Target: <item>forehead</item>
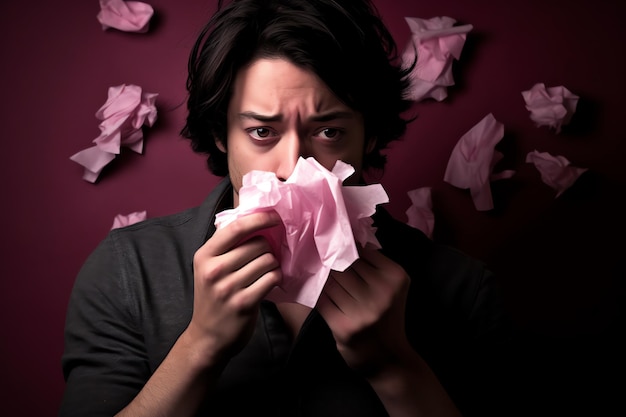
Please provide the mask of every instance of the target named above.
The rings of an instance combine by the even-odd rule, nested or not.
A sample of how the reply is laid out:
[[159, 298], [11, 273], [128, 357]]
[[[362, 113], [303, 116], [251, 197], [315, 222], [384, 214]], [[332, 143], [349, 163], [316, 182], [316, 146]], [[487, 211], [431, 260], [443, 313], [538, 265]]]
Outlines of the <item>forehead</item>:
[[330, 107], [341, 107], [344, 111], [348, 109], [333, 93], [323, 81], [314, 73], [295, 65], [286, 59], [276, 58], [262, 58], [254, 61], [249, 65], [241, 69], [236, 76], [233, 94], [231, 98], [231, 108], [255, 107], [251, 110], [274, 114], [287, 110], [291, 107], [299, 107], [311, 112], [317, 112]]

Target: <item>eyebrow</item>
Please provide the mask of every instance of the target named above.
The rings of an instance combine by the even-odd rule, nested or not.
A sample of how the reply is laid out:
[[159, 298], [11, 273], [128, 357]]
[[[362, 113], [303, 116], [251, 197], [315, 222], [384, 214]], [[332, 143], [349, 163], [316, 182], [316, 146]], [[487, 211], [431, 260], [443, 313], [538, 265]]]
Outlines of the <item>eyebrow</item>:
[[319, 122], [325, 122], [334, 120], [339, 119], [352, 119], [356, 116], [353, 112], [347, 111], [329, 111], [331, 112], [321, 113], [313, 116], [309, 118], [310, 121]]
[[[325, 122], [340, 119], [353, 119], [355, 116], [353, 112], [347, 111], [331, 111], [311, 116], [308, 120], [314, 122]], [[263, 122], [279, 122], [283, 120], [283, 114], [269, 115], [265, 115], [250, 111], [246, 111], [238, 114], [240, 119], [252, 119]]]
[[264, 115], [254, 112], [250, 111], [246, 111], [238, 114], [240, 119], [252, 119], [257, 120], [263, 122], [271, 122], [282, 121], [283, 117], [281, 114], [273, 115]]

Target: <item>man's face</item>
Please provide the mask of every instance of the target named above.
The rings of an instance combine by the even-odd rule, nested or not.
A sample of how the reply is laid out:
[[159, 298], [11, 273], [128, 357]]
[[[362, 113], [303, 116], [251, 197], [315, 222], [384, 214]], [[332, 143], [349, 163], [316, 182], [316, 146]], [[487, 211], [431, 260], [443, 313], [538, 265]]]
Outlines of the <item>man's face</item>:
[[[292, 173], [299, 157], [313, 157], [329, 171], [339, 159], [355, 167], [355, 173], [345, 181], [349, 184], [355, 184], [360, 178], [365, 145], [363, 117], [342, 103], [315, 74], [304, 70], [283, 59], [259, 59], [238, 72], [227, 114], [228, 125], [227, 136], [229, 173], [234, 189], [234, 205], [238, 206], [238, 192], [242, 184], [242, 176], [252, 170], [273, 171], [280, 180], [286, 180]], [[218, 142], [218, 146], [225, 152], [223, 145]]]

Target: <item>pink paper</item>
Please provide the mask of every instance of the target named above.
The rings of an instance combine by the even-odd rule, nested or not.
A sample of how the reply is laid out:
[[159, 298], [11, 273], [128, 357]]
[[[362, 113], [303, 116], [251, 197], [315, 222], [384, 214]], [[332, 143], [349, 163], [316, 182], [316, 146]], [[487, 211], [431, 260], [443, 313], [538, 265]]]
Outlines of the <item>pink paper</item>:
[[543, 182], [557, 191], [556, 197], [558, 197], [567, 189], [573, 185], [581, 174], [588, 170], [585, 168], [580, 168], [571, 166], [570, 161], [566, 158], [562, 156], [554, 156], [546, 152], [540, 152], [535, 150], [527, 154], [526, 159], [526, 163], [533, 163], [540, 173]]
[[131, 225], [136, 223], [147, 219], [147, 211], [136, 211], [138, 212], [133, 212], [126, 215], [120, 214], [116, 215], [111, 229], [114, 229]]
[[506, 170], [496, 174], [492, 173], [494, 166], [502, 159], [503, 155], [494, 149], [496, 145], [504, 136], [504, 126], [495, 119], [493, 115], [490, 113], [460, 138], [452, 152], [444, 176], [445, 181], [459, 188], [469, 189], [476, 209], [480, 211], [492, 210], [493, 204], [490, 182], [494, 180], [509, 178], [516, 172], [512, 170]]
[[422, 187], [420, 188], [411, 190], [407, 192], [412, 204], [406, 211], [406, 214], [408, 219], [407, 224], [410, 226], [420, 230], [427, 236], [432, 239], [434, 227], [434, 214], [432, 210], [432, 202], [431, 187]]
[[109, 28], [114, 28], [122, 31], [131, 32], [144, 33], [148, 31], [149, 27], [149, 22], [154, 12], [153, 7], [146, 3], [135, 1], [109, 0], [100, 0], [100, 11], [96, 17], [101, 24], [104, 31]]
[[355, 172], [353, 167], [338, 160], [332, 171], [328, 171], [313, 158], [299, 158], [293, 173], [286, 181], [281, 182], [273, 172], [252, 171], [243, 177], [243, 184], [239, 192], [239, 206], [217, 214], [215, 222], [218, 230], [240, 217], [256, 212], [273, 209], [280, 215], [285, 229], [267, 236], [281, 264], [284, 281], [269, 294], [268, 299], [278, 302], [296, 302], [309, 307], [314, 307], [331, 270], [343, 271], [359, 258], [355, 240], [363, 246], [371, 244], [379, 248], [371, 218], [378, 204], [388, 203], [388, 196], [380, 184], [361, 186], [342, 186], [342, 182]]
[[457, 21], [449, 17], [444, 16], [427, 19], [408, 17], [404, 17], [411, 30], [412, 34], [411, 40], [406, 47], [402, 57], [404, 65], [408, 66], [414, 61], [417, 53], [417, 62], [410, 76], [411, 83], [410, 98], [415, 101], [420, 101], [430, 97], [440, 102], [447, 97], [447, 87], [454, 85], [454, 81], [452, 73], [452, 66], [454, 59], [459, 60], [466, 38], [466, 34], [472, 29], [472, 25], [453, 26]]
[[537, 83], [529, 90], [521, 92], [526, 103], [526, 107], [530, 112], [530, 118], [535, 122], [537, 126], [547, 126], [555, 131], [556, 134], [560, 133], [562, 126], [569, 123], [576, 109], [579, 97], [571, 92], [566, 88], [562, 86], [546, 88], [544, 83]]
[[110, 87], [108, 91], [108, 100], [96, 113], [96, 117], [101, 120], [99, 127], [101, 134], [93, 142], [97, 145], [84, 149], [69, 158], [85, 167], [83, 178], [87, 181], [94, 183], [104, 167], [114, 159], [120, 152], [122, 146], [127, 147], [137, 153], [143, 153], [143, 134], [142, 125], [152, 126], [156, 120], [157, 112], [155, 101], [158, 94], [154, 93], [143, 93], [141, 87], [134, 85], [122, 85]]

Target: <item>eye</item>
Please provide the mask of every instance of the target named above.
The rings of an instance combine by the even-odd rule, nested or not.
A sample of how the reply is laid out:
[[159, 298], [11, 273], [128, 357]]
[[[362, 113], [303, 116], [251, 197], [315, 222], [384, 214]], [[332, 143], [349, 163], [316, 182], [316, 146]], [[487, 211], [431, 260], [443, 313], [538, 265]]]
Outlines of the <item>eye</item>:
[[318, 137], [319, 137], [324, 140], [331, 141], [337, 141], [340, 139], [343, 132], [341, 130], [334, 128], [324, 128], [320, 130], [313, 136]]
[[276, 136], [277, 136], [277, 134], [271, 130], [267, 128], [263, 127], [259, 127], [257, 128], [253, 128], [247, 129], [248, 134], [254, 139], [260, 141], [262, 141], [270, 139]]

